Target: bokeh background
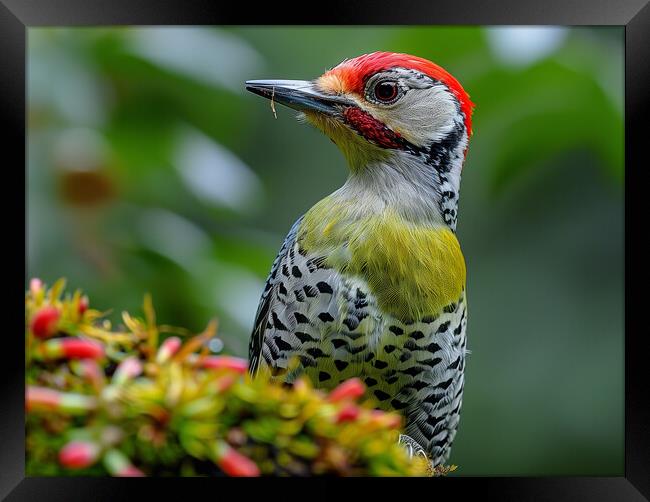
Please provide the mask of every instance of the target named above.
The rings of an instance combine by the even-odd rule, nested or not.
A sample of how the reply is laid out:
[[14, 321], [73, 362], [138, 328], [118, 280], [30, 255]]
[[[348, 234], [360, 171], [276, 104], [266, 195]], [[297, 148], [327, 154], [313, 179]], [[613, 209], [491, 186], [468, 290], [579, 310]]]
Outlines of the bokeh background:
[[114, 309], [110, 315], [116, 322], [122, 310], [139, 313], [144, 293], [152, 292], [160, 322], [201, 330], [210, 318], [219, 317], [223, 351], [246, 357], [248, 337], [265, 277], [288, 228], [311, 205], [340, 186], [348, 175], [341, 154], [322, 134], [294, 120], [295, 112], [278, 106], [275, 119], [267, 101], [244, 91], [243, 80], [263, 78], [311, 79], [348, 57], [379, 50], [413, 53], [441, 64], [460, 80], [475, 102], [474, 133], [463, 174], [458, 232], [468, 266], [469, 348], [463, 416], [450, 462], [460, 465], [456, 475], [623, 475], [624, 334], [623, 329], [623, 28], [504, 27], [292, 28], [129, 27], [125, 28], [28, 29], [28, 68], [27, 277], [37, 276], [49, 283], [64, 275], [71, 287], [83, 287], [97, 309]]

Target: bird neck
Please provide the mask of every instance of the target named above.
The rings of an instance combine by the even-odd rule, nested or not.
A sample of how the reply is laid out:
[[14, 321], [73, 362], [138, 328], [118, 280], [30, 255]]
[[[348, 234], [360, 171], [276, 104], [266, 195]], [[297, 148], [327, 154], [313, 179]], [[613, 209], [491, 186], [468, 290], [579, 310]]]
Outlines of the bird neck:
[[424, 146], [418, 146], [405, 140], [399, 149], [381, 148], [362, 139], [356, 135], [345, 135], [345, 141], [335, 141], [342, 150], [350, 168], [350, 175], [344, 186], [332, 195], [333, 201], [343, 204], [353, 202], [362, 215], [392, 211], [409, 223], [447, 226], [454, 233], [456, 229], [461, 175], [469, 140], [466, 126], [459, 117], [445, 132]]
[[420, 146], [400, 137], [396, 148], [381, 147], [361, 134], [352, 131], [338, 121], [329, 119], [320, 114], [311, 113], [301, 115], [328, 136], [342, 152], [348, 164], [350, 175], [345, 185], [327, 198], [332, 203], [345, 205], [352, 202], [360, 216], [392, 210], [408, 222], [418, 224], [445, 225], [454, 233], [456, 229], [461, 172], [469, 141], [468, 130], [463, 114], [459, 114], [427, 143]]
[[393, 213], [410, 223], [429, 226], [446, 226], [455, 232], [458, 213], [460, 174], [465, 154], [450, 156], [445, 164], [432, 165], [428, 156], [401, 151], [394, 151], [390, 156], [369, 161], [363, 168], [352, 170], [345, 184], [330, 196], [332, 203], [354, 208], [353, 212], [361, 218], [372, 214]]

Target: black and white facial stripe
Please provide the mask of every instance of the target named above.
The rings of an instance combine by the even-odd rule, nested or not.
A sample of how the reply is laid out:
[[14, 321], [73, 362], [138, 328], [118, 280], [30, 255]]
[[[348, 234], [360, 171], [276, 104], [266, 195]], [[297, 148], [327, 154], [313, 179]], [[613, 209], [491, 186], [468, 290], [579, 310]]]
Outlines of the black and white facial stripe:
[[[436, 187], [439, 210], [445, 223], [455, 232], [457, 219], [461, 171], [468, 142], [468, 132], [460, 102], [450, 89], [443, 83], [415, 70], [400, 68], [396, 68], [373, 75], [365, 84], [366, 98], [372, 100], [372, 91], [377, 83], [389, 80], [397, 82], [401, 90], [400, 97], [390, 104], [381, 103], [380, 112], [375, 112], [375, 116], [391, 127], [410, 132], [408, 139], [402, 134], [399, 141], [401, 150], [417, 158], [419, 162], [431, 167], [431, 184]], [[414, 104], [407, 103], [412, 95]], [[403, 116], [400, 120], [395, 120], [395, 115]], [[420, 128], [416, 127], [419, 123], [424, 125]], [[410, 93], [421, 93], [414, 96]]]

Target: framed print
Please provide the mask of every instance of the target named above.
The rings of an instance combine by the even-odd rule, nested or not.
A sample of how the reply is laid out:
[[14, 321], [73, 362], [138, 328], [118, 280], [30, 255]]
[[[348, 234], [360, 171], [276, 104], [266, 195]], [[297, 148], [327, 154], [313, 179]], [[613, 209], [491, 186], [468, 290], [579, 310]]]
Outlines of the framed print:
[[[631, 272], [643, 247], [631, 243], [633, 229], [643, 228], [639, 194], [643, 170], [643, 122], [648, 111], [650, 7], [642, 0], [616, 4], [501, 2], [411, 2], [408, 7], [374, 2], [327, 4], [317, 18], [301, 15], [305, 6], [233, 6], [228, 12], [200, 2], [1, 2], [0, 11], [4, 45], [2, 98], [6, 140], [6, 229], [20, 213], [25, 245], [25, 344], [7, 329], [4, 371], [0, 494], [9, 501], [45, 497], [57, 500], [129, 498], [133, 486], [152, 492], [176, 488], [176, 478], [232, 483], [229, 477], [255, 477], [260, 489], [275, 476], [309, 478], [297, 493], [314, 488], [327, 497], [341, 489], [323, 477], [391, 477], [391, 483], [439, 483], [421, 487], [437, 497], [479, 492], [497, 500], [646, 500], [650, 495], [647, 377], [639, 295], [627, 293], [640, 276]], [[7, 277], [9, 319], [16, 317], [19, 278]], [[379, 486], [364, 478], [358, 490]], [[7, 231], [7, 251], [17, 249]]]

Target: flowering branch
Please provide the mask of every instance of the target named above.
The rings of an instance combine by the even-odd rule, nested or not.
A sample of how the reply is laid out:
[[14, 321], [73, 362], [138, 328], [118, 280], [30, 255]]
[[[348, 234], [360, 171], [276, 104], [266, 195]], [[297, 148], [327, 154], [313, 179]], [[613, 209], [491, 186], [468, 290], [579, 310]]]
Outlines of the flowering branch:
[[400, 415], [372, 409], [371, 403], [358, 402], [366, 388], [358, 378], [346, 381], [328, 395], [301, 378], [291, 388], [272, 383], [266, 378], [250, 379], [245, 360], [231, 356], [209, 354], [208, 342], [217, 335], [217, 324], [213, 320], [203, 333], [193, 336], [180, 329], [157, 325], [151, 297], [145, 297], [143, 319], [122, 313], [123, 327], [115, 330], [101, 312], [91, 308], [88, 298], [79, 291], [64, 296], [64, 280], [59, 280], [50, 289], [34, 278], [26, 295], [26, 372], [27, 472], [31, 475], [54, 475], [69, 474], [122, 476], [185, 475], [257, 476], [262, 475], [429, 475], [427, 463], [419, 458], [409, 459], [397, 441], [402, 423]]

